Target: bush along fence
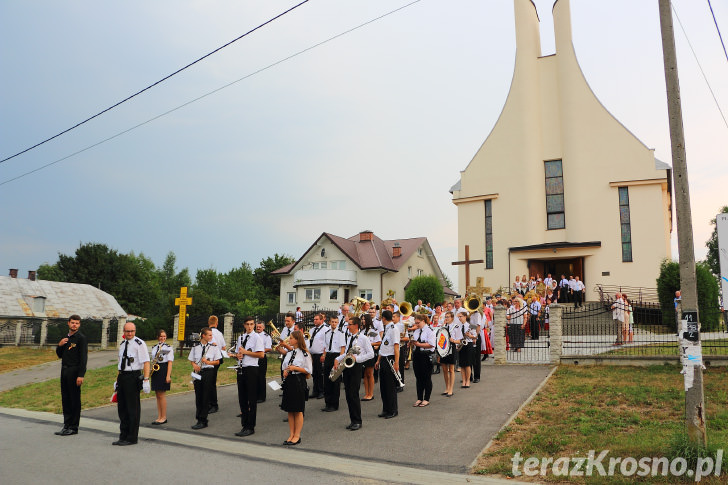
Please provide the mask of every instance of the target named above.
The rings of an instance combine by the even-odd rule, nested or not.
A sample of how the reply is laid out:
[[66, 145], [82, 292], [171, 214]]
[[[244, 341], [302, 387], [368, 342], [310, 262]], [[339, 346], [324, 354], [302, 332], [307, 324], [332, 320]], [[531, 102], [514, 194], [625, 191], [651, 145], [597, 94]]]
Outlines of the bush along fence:
[[[14, 317], [0, 321], [0, 345], [21, 346], [55, 346], [68, 332], [68, 318], [61, 318]], [[110, 346], [116, 346], [116, 342], [121, 342], [123, 325], [127, 320], [124, 318], [109, 317], [101, 319], [81, 319], [81, 332], [86, 336], [90, 346], [98, 348], [106, 348]]]

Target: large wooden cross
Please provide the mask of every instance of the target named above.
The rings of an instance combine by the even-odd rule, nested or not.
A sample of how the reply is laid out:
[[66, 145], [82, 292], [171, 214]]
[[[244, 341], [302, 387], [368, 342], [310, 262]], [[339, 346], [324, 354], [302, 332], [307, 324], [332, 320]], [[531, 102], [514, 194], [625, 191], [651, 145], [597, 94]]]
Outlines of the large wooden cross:
[[186, 306], [192, 304], [192, 298], [187, 298], [187, 287], [181, 287], [180, 293], [179, 297], [175, 299], [175, 306], [179, 306], [178, 331], [178, 341], [183, 341], [185, 333]]
[[452, 265], [465, 265], [465, 283], [466, 291], [470, 284], [470, 270], [469, 268], [471, 264], [483, 263], [484, 261], [482, 259], [478, 260], [469, 260], [469, 245], [465, 245], [465, 261], [460, 261], [452, 262]]

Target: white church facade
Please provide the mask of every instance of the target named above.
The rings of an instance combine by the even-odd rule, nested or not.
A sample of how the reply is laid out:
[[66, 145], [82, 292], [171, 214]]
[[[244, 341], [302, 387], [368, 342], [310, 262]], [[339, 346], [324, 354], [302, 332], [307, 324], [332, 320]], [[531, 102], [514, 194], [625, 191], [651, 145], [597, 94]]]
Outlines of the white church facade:
[[[516, 28], [516, 58], [511, 88], [501, 114], [490, 134], [450, 191], [458, 212], [459, 260], [465, 260], [465, 246], [469, 247], [469, 260], [484, 260], [469, 267], [469, 286], [482, 277], [485, 286], [497, 287], [512, 283], [516, 275], [553, 274], [555, 279], [562, 274], [579, 276], [585, 281], [587, 299], [597, 299], [594, 289], [597, 284], [655, 288], [661, 259], [670, 257], [671, 209], [671, 167], [656, 159], [653, 152], [607, 111], [591, 90], [579, 66], [572, 42], [569, 0], [557, 0], [553, 8], [556, 54], [541, 56], [539, 22], [535, 5], [529, 0], [514, 0]], [[465, 270], [460, 266], [458, 288], [466, 288]]]

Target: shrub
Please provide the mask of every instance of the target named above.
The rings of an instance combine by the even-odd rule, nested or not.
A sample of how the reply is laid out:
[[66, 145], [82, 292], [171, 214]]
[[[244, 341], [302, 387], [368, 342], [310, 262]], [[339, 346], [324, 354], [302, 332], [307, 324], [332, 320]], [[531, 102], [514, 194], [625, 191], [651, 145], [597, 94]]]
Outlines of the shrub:
[[405, 300], [414, 304], [419, 300], [435, 304], [444, 301], [444, 292], [443, 287], [438, 278], [433, 275], [423, 275], [411, 279], [407, 287], [405, 294]]
[[[701, 325], [701, 331], [714, 331], [718, 329], [721, 317], [718, 300], [718, 284], [708, 267], [703, 263], [696, 263], [696, 280], [697, 286], [699, 318]], [[676, 261], [663, 260], [660, 269], [660, 274], [657, 280], [657, 290], [663, 314], [663, 322], [670, 324], [675, 321], [674, 299], [675, 291], [680, 290], [680, 282], [679, 265]]]

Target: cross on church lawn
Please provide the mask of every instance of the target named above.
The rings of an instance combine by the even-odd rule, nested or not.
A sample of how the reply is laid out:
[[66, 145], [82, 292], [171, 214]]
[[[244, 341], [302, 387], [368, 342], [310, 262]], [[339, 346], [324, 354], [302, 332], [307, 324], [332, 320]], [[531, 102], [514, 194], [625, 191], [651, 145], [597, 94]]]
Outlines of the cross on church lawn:
[[471, 264], [483, 263], [484, 261], [482, 259], [478, 260], [469, 260], [469, 245], [465, 245], [465, 261], [460, 261], [452, 262], [452, 265], [465, 265], [465, 280], [466, 291], [470, 284], [470, 272], [469, 268]]
[[178, 331], [178, 341], [183, 341], [185, 332], [186, 305], [192, 305], [192, 298], [187, 298], [187, 287], [181, 287], [180, 293], [179, 297], [175, 299], [175, 306], [179, 306]]

